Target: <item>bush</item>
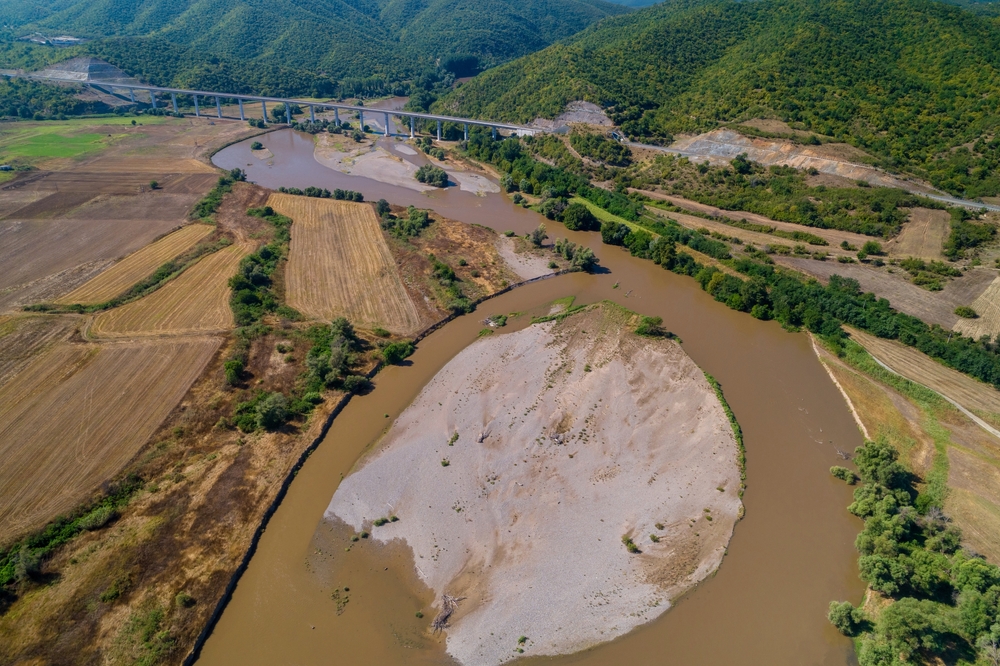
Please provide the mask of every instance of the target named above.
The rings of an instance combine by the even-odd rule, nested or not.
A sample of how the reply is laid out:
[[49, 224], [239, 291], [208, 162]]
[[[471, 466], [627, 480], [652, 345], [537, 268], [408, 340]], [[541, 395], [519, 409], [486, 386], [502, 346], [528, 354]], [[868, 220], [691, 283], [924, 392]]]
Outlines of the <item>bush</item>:
[[978, 317], [978, 313], [972, 308], [968, 306], [958, 306], [953, 312], [960, 317], [964, 318], [973, 319]]
[[427, 164], [420, 167], [416, 172], [415, 177], [419, 182], [441, 188], [448, 186], [448, 177], [446, 172], [442, 168]]
[[91, 531], [102, 528], [113, 520], [119, 515], [117, 511], [112, 505], [102, 505], [84, 515], [80, 520], [79, 527], [84, 530]]
[[282, 426], [287, 422], [291, 415], [288, 409], [288, 400], [282, 393], [270, 393], [258, 403], [256, 410], [256, 425], [260, 428], [267, 430], [274, 430]]
[[175, 603], [178, 607], [183, 608], [189, 608], [195, 605], [196, 602], [194, 598], [185, 592], [182, 591], [177, 594], [175, 598]]
[[369, 390], [372, 385], [370, 381], [367, 377], [358, 375], [348, 375], [343, 380], [343, 386], [344, 390], [350, 393], [363, 393]]
[[251, 150], [258, 151], [258, 150], [262, 150], [264, 147], [262, 143], [258, 141], [254, 141], [251, 145]]
[[224, 364], [224, 371], [227, 384], [231, 386], [237, 385], [241, 380], [244, 370], [244, 364], [242, 360], [238, 359], [229, 359]]
[[394, 365], [399, 364], [416, 350], [410, 341], [391, 342], [382, 349], [383, 358], [386, 363]]
[[833, 466], [830, 470], [831, 474], [837, 478], [842, 480], [851, 485], [855, 484], [858, 479], [857, 475], [852, 471], [846, 468], [838, 466]]
[[529, 239], [533, 246], [537, 247], [541, 247], [545, 239], [549, 238], [544, 224], [540, 224], [536, 229], [529, 234]]
[[656, 337], [663, 336], [665, 332], [662, 327], [662, 318], [657, 316], [655, 317], [642, 317], [640, 323], [635, 332], [639, 335], [651, 337]]

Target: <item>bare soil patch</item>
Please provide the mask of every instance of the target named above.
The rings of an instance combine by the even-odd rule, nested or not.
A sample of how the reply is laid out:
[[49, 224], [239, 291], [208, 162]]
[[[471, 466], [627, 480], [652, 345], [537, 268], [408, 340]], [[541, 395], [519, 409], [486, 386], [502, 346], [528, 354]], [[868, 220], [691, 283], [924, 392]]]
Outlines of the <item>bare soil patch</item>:
[[192, 224], [169, 234], [121, 260], [92, 280], [54, 302], [61, 304], [92, 304], [105, 302], [124, 292], [144, 278], [152, 274], [159, 266], [194, 246], [197, 242], [214, 231], [214, 227], [203, 224]]
[[252, 251], [252, 247], [242, 243], [236, 243], [203, 258], [176, 278], [148, 296], [96, 316], [88, 329], [88, 335], [110, 338], [140, 335], [169, 335], [218, 332], [227, 331], [233, 327], [233, 319], [228, 300], [230, 291], [227, 282], [235, 273], [242, 257]]
[[371, 205], [274, 193], [267, 202], [277, 211], [293, 219], [290, 253], [286, 276], [286, 291], [289, 305], [313, 318], [328, 321], [343, 315], [357, 325], [369, 328], [379, 326], [398, 333], [413, 333], [420, 329], [420, 317], [404, 287]]
[[993, 338], [1000, 333], [1000, 277], [996, 277], [989, 285], [975, 300], [971, 302], [971, 306], [978, 316], [973, 319], [959, 318], [952, 329], [974, 339], [978, 339], [985, 334]]
[[24, 305], [54, 299], [84, 283], [120, 257], [136, 251], [179, 225], [177, 220], [133, 219], [38, 220], [0, 220], [0, 264], [6, 268], [0, 275], [0, 312]]
[[[462, 664], [501, 664], [518, 656], [519, 636], [531, 636], [519, 645], [531, 656], [570, 653], [614, 638], [666, 611], [674, 598], [718, 568], [741, 508], [736, 442], [720, 403], [701, 371], [674, 341], [640, 338], [629, 330], [638, 318], [614, 306], [602, 304], [563, 320], [481, 338], [445, 366], [398, 419], [381, 443], [337, 488], [326, 518], [370, 531], [376, 541], [403, 540], [412, 548], [419, 577], [438, 594], [463, 599], [447, 622], [447, 651]], [[388, 511], [400, 521], [372, 528]], [[624, 537], [640, 552], [629, 552]]]
[[73, 508], [107, 478], [117, 473], [138, 451], [198, 377], [220, 344], [217, 339], [202, 338], [177, 341], [97, 346], [92, 345], [62, 344], [50, 351], [0, 389], [0, 454], [5, 462], [0, 472], [0, 533], [5, 541], [21, 532], [37, 527], [57, 514]]
[[898, 236], [886, 243], [885, 248], [891, 255], [902, 257], [915, 257], [931, 260], [944, 260], [942, 249], [950, 230], [950, 216], [947, 211], [922, 208], [914, 208]]

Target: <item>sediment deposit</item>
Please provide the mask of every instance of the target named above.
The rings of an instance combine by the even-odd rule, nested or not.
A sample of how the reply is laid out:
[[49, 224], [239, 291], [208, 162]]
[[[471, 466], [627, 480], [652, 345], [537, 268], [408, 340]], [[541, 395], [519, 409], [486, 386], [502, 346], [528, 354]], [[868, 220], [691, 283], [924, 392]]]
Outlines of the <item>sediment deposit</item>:
[[[536, 324], [515, 333], [486, 335], [449, 362], [400, 416], [384, 438], [338, 487], [326, 513], [327, 520], [344, 522], [382, 542], [401, 538], [412, 548], [417, 575], [436, 593], [440, 609], [444, 595], [460, 600], [445, 629], [448, 652], [463, 664], [500, 664], [519, 656], [567, 654], [620, 636], [666, 611], [674, 598], [718, 568], [740, 512], [738, 447], [720, 402], [701, 371], [674, 340], [636, 336], [637, 316], [610, 304], [600, 304], [557, 321]], [[394, 516], [399, 520], [375, 526], [374, 521]], [[626, 539], [640, 552], [628, 552]]]

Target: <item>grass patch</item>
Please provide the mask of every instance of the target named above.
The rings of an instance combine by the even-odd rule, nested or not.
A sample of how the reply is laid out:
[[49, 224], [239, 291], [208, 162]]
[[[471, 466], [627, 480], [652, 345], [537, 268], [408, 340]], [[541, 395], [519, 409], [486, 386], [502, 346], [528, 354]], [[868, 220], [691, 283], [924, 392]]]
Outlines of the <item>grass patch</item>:
[[746, 487], [745, 483], [746, 477], [746, 452], [741, 428], [736, 418], [724, 396], [721, 386], [715, 378], [705, 372], [705, 376], [720, 402], [729, 421], [738, 447], [738, 462], [740, 470], [740, 481], [739, 497], [742, 498]]

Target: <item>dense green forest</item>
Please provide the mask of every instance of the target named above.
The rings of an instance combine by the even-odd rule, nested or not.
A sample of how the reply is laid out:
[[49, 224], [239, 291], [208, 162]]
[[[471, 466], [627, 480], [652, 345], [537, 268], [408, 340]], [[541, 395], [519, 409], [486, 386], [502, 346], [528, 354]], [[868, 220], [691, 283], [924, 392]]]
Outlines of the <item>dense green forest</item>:
[[883, 168], [912, 171], [951, 193], [971, 197], [1000, 194], [1000, 136], [993, 136], [1000, 120], [1000, 26], [995, 19], [956, 6], [930, 0], [760, 0], [749, 2], [727, 0], [677, 0], [606, 20], [559, 44], [485, 73], [437, 103], [438, 110], [525, 122], [538, 116], [555, 118], [569, 101], [583, 99], [603, 105], [629, 135], [647, 141], [669, 141], [675, 133], [705, 131], [724, 123], [758, 117], [773, 117], [851, 143], [874, 154]]
[[[151, 83], [272, 94], [333, 94], [335, 81], [376, 93], [393, 92], [399, 81], [450, 59], [460, 77], [538, 50], [607, 16], [628, 12], [627, 8], [598, 0], [479, 0], [433, 0], [417, 3], [400, 0], [197, 0], [56, 0], [46, 4], [23, 0], [9, 0], [0, 5], [0, 24], [17, 27], [4, 30], [8, 47], [0, 50], [0, 67], [22, 66], [27, 52], [57, 51], [50, 47], [9, 47], [12, 38], [34, 31], [57, 31], [94, 39], [81, 47], [58, 50], [62, 56], [83, 52], [96, 55]], [[33, 55], [31, 59], [44, 60], [51, 54]]]

